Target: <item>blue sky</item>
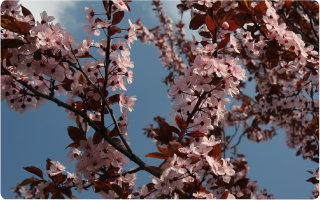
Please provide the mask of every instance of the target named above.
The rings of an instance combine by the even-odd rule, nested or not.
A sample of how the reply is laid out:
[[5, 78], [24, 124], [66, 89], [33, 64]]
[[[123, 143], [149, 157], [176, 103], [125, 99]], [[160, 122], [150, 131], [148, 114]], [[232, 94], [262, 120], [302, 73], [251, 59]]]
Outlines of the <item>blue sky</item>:
[[[45, 171], [46, 158], [58, 161], [67, 166], [66, 171], [74, 172], [74, 162], [67, 164], [67, 154], [69, 150], [64, 148], [72, 142], [67, 133], [67, 126], [76, 126], [74, 121], [69, 120], [65, 109], [56, 106], [52, 103], [43, 104], [40, 110], [28, 111], [21, 115], [8, 108], [6, 103], [2, 101], [1, 106], [1, 196], [6, 199], [15, 197], [10, 189], [18, 183], [32, 175], [24, 170], [23, 167], [30, 166], [35, 166]], [[162, 64], [159, 60], [157, 50], [151, 45], [142, 44], [138, 40], [132, 45], [131, 54], [131, 59], [134, 63], [134, 82], [128, 86], [126, 94], [130, 96], [137, 96], [137, 100], [134, 106], [134, 111], [129, 114], [129, 120], [128, 133], [133, 151], [149, 165], [158, 165], [161, 160], [143, 157], [148, 153], [157, 151], [154, 143], [143, 135], [143, 128], [147, 125], [153, 123], [153, 118], [157, 116], [165, 117], [170, 124], [171, 120], [169, 114], [171, 110], [171, 105], [167, 93], [168, 88], [160, 81], [169, 73], [162, 69]], [[277, 136], [268, 142], [260, 143], [253, 143], [244, 138], [238, 148], [238, 153], [245, 154], [250, 168], [249, 178], [256, 180], [261, 189], [267, 188], [269, 194], [274, 194], [276, 198], [285, 199], [307, 199], [311, 196], [314, 185], [305, 181], [312, 176], [307, 170], [316, 171], [318, 164], [295, 156], [296, 151], [287, 147], [285, 141], [285, 133], [282, 129]], [[55, 22], [62, 22], [62, 27], [69, 30], [79, 43], [86, 38], [86, 32], [82, 31], [82, 26], [87, 23], [84, 19], [85, 13], [84, 7], [94, 5], [97, 13], [102, 13], [102, 1], [76, 1], [52, 2], [48, 1], [34, 2], [28, 1], [21, 4], [28, 8], [38, 20], [41, 12], [46, 10], [49, 15], [55, 16]], [[128, 20], [129, 17], [133, 23], [140, 17], [143, 24], [151, 29], [159, 23], [153, 12], [150, 1], [137, 1], [129, 4], [133, 12], [127, 14], [119, 26], [123, 28], [129, 27]], [[176, 22], [181, 19], [175, 6], [178, 2], [166, 1], [165, 6], [167, 14]], [[101, 198], [101, 196], [89, 191], [83, 191], [80, 195], [74, 190], [74, 195], [78, 198]], [[137, 182], [139, 186], [151, 182], [146, 172], [139, 172]], [[117, 103], [113, 108], [115, 115], [119, 118], [120, 110]], [[245, 93], [249, 95], [254, 95], [252, 88], [248, 88]], [[226, 135], [232, 135], [235, 131], [229, 128]], [[126, 169], [137, 166], [133, 163], [129, 163]], [[59, 96], [63, 101], [68, 98]], [[187, 31], [188, 37], [191, 38], [190, 32]], [[107, 123], [112, 120], [107, 117]], [[93, 135], [90, 131], [88, 135]]]

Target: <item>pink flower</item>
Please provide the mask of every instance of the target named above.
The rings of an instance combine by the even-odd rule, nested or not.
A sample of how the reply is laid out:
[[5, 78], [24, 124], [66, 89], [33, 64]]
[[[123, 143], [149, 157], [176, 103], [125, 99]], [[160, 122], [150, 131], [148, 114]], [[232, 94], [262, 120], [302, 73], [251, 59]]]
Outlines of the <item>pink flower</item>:
[[123, 154], [119, 152], [115, 152], [114, 157], [112, 163], [111, 161], [112, 166], [117, 167], [124, 166], [129, 163], [128, 157], [127, 159]]
[[127, 41], [129, 47], [131, 48], [131, 45], [129, 44], [133, 43], [134, 40], [137, 40], [136, 33], [136, 25], [131, 23], [131, 21], [129, 18], [128, 22], [129, 20], [130, 28], [128, 34], [126, 37]]
[[169, 185], [169, 181], [167, 177], [165, 179], [163, 174], [160, 178], [160, 179], [156, 177], [153, 177], [152, 175], [152, 181], [155, 185], [154, 186], [155, 189], [157, 189], [156, 193], [162, 194], [160, 193], [167, 195], [165, 194], [169, 194], [170, 190]]
[[199, 0], [198, 3], [200, 5], [204, 5], [209, 8], [212, 7], [212, 0]]
[[237, 45], [236, 41], [233, 36], [234, 35], [230, 35], [230, 47], [233, 48], [235, 52], [240, 53], [237, 47]]
[[44, 194], [45, 189], [49, 186], [50, 182], [50, 180], [48, 180], [48, 181], [44, 183], [45, 182], [42, 182], [36, 186], [35, 185], [36, 193], [35, 192], [36, 197], [37, 197], [41, 199], [45, 199], [45, 192]]
[[68, 172], [67, 171], [68, 176], [67, 177], [67, 181], [69, 184], [67, 185], [72, 186], [73, 186], [74, 183], [77, 187], [77, 189], [79, 193], [80, 194], [83, 188], [83, 183], [81, 175], [78, 173], [72, 173], [72, 174]]
[[54, 176], [63, 172], [63, 170], [64, 172], [66, 167], [60, 164], [59, 162], [51, 161], [52, 164], [50, 166], [50, 170], [46, 170], [45, 173], [47, 173], [51, 176]]
[[240, 191], [240, 186], [238, 185], [235, 187], [233, 187], [231, 188], [231, 192], [237, 196], [238, 197], [244, 196], [243, 195], [243, 194], [241, 190]]
[[100, 28], [104, 29], [110, 26], [111, 24], [111, 20], [106, 21], [104, 20], [102, 21], [98, 21], [97, 24], [97, 28], [99, 28], [100, 30]]
[[97, 51], [100, 55], [103, 55], [104, 56], [106, 52], [107, 48], [107, 44], [108, 44], [106, 39], [102, 39], [101, 42], [101, 43], [96, 42], [95, 45], [97, 48], [101, 48]]
[[122, 112], [122, 108], [125, 104], [127, 108], [131, 113], [133, 110], [133, 106], [135, 101], [137, 100], [135, 96], [129, 97], [123, 93], [120, 93], [120, 97], [119, 95], [120, 99], [119, 104], [121, 112]]
[[211, 156], [207, 156], [205, 157], [214, 174], [219, 175], [223, 175], [225, 174], [222, 168], [221, 169], [221, 165], [219, 161], [214, 159], [215, 158], [209, 157]]
[[223, 22], [222, 27], [223, 29], [228, 30], [229, 29], [229, 25], [228, 22], [224, 21], [226, 22]]
[[99, 36], [100, 35], [100, 31], [95, 25], [95, 23], [89, 25], [88, 24], [84, 25], [83, 28], [84, 31], [89, 31], [87, 35], [87, 38], [85, 39], [89, 40], [92, 36], [93, 33], [95, 36]]
[[69, 163], [73, 161], [75, 157], [79, 156], [81, 152], [82, 151], [80, 151], [77, 149], [73, 147], [74, 148], [71, 148], [69, 153], [67, 155], [68, 159], [67, 163]]
[[87, 13], [86, 17], [85, 15], [85, 20], [89, 21], [90, 24], [94, 24], [94, 18], [95, 14], [94, 10], [94, 6], [92, 5], [90, 8], [90, 9], [86, 7], [85, 8], [85, 9]]
[[221, 143], [221, 141], [220, 140], [216, 141], [214, 135], [211, 135], [209, 139], [207, 137], [203, 137], [203, 139], [202, 144], [209, 145], [207, 146], [212, 146], [212, 147], [216, 145], [217, 144]]
[[232, 0], [224, 0], [223, 2], [222, 0], [221, 8], [224, 8], [224, 11], [229, 11], [231, 9], [235, 9], [238, 5], [238, 3]]
[[41, 24], [47, 23], [53, 21], [55, 18], [52, 16], [47, 16], [47, 12], [45, 11], [44, 11], [40, 14], [41, 18]]
[[128, 11], [128, 8], [125, 3], [121, 0], [113, 0], [113, 3], [116, 8], [120, 11]]

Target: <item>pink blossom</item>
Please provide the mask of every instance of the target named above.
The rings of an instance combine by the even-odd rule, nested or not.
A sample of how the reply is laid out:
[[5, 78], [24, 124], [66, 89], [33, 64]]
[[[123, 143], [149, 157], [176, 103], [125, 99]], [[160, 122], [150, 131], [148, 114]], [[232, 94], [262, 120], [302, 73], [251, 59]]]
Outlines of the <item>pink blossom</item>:
[[53, 21], [55, 18], [52, 16], [48, 16], [46, 11], [44, 11], [40, 14], [41, 18], [41, 24], [47, 23]]
[[113, 3], [118, 10], [121, 11], [128, 11], [128, 8], [125, 3], [121, 0], [113, 0]]
[[135, 101], [137, 100], [135, 96], [129, 97], [123, 93], [120, 93], [119, 97], [120, 97], [119, 105], [120, 107], [121, 112], [122, 112], [122, 108], [125, 104], [126, 106], [131, 113], [133, 110], [133, 106]]
[[77, 149], [73, 147], [74, 148], [71, 148], [69, 153], [67, 155], [68, 159], [67, 163], [69, 163], [73, 161], [74, 159], [75, 158], [80, 155], [81, 151], [80, 151]]
[[36, 187], [35, 185], [36, 193], [35, 192], [36, 197], [37, 197], [41, 199], [45, 199], [45, 193], [44, 193], [46, 189], [49, 185], [51, 182], [49, 179], [48, 181], [44, 183], [44, 182], [39, 183]]
[[64, 172], [66, 167], [62, 165], [57, 161], [58, 162], [54, 161], [51, 161], [50, 170], [46, 170], [45, 173], [47, 173], [51, 176], [54, 176], [63, 172], [63, 170]]
[[129, 44], [133, 43], [134, 40], [137, 40], [136, 33], [136, 25], [131, 23], [131, 20], [130, 19], [128, 20], [130, 25], [130, 30], [128, 31], [128, 35], [126, 36], [127, 42], [129, 47], [131, 48], [131, 45]]
[[223, 22], [222, 27], [223, 29], [228, 30], [229, 29], [229, 25], [228, 22], [224, 21], [226, 22]]

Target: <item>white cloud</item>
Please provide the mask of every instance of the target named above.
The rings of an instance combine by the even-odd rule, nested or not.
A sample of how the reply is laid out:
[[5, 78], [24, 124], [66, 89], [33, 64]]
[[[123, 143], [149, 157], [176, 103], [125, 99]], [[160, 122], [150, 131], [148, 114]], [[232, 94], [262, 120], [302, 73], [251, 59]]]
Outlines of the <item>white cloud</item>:
[[[166, 13], [174, 22], [174, 23], [178, 23], [181, 19], [181, 16], [177, 7], [176, 6], [180, 3], [182, 3], [179, 1], [163, 1], [163, 6]], [[198, 35], [197, 31], [191, 30], [189, 28], [189, 24], [191, 19], [190, 12], [191, 11], [187, 11], [183, 13], [182, 21], [185, 25], [185, 29], [187, 36], [186, 38], [191, 40], [192, 38], [192, 34], [196, 36]], [[201, 37], [196, 38], [201, 40]]]
[[72, 25], [76, 24], [76, 19], [74, 14], [73, 14], [76, 10], [76, 1], [37, 1], [21, 0], [20, 3], [22, 5], [31, 11], [32, 15], [33, 14], [36, 21], [40, 21], [40, 15], [43, 11], [47, 11], [48, 16], [54, 16], [55, 18], [54, 22], [57, 23], [61, 23], [63, 29], [64, 28], [76, 28]]

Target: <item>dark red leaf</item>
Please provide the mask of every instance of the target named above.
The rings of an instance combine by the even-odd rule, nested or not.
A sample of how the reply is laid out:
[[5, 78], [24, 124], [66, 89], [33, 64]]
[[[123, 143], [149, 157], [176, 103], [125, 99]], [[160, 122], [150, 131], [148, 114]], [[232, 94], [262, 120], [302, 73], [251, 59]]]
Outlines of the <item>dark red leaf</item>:
[[205, 5], [201, 5], [197, 3], [196, 3], [191, 6], [199, 10], [200, 11], [206, 12], [207, 8]]
[[79, 141], [84, 140], [86, 140], [85, 132], [82, 130], [76, 127], [69, 126], [68, 128], [68, 132], [69, 136], [75, 143], [79, 143]]
[[159, 123], [159, 126], [161, 134], [169, 141], [172, 141], [173, 139], [172, 130], [171, 132], [171, 127], [167, 122], [163, 121]]
[[68, 197], [68, 198], [73, 199], [74, 195], [73, 197], [72, 192], [70, 189], [65, 189], [61, 191], [62, 193]]
[[95, 132], [93, 136], [93, 143], [95, 144], [99, 144], [101, 141], [102, 143], [103, 137], [101, 136], [102, 135], [97, 132]]
[[52, 165], [51, 160], [52, 159], [47, 158], [46, 163], [46, 170], [50, 170], [50, 166]]
[[182, 119], [179, 115], [176, 115], [176, 116], [175, 120], [181, 131], [180, 136], [184, 136], [182, 135], [186, 132], [187, 128], [187, 124], [186, 121]]
[[29, 15], [32, 15], [32, 19], [33, 18], [31, 21], [35, 22], [35, 18], [34, 20], [33, 14], [29, 11], [31, 10], [29, 10], [23, 6], [21, 4], [21, 8], [23, 16], [25, 16], [25, 17]]
[[228, 21], [229, 27], [228, 31], [234, 31], [239, 28], [242, 27], [234, 22], [236, 21]]
[[21, 22], [15, 19], [15, 22], [20, 29], [20, 33], [24, 34], [28, 34], [32, 27], [32, 25], [29, 25], [31, 24], [25, 22]]
[[187, 5], [182, 4], [178, 4], [177, 7], [179, 10], [185, 11], [191, 9], [186, 6]]
[[234, 187], [235, 186], [239, 185], [240, 189], [246, 189], [247, 187], [247, 186], [249, 179], [247, 178], [242, 178], [238, 180], [234, 183]]
[[91, 54], [87, 53], [81, 56], [77, 56], [77, 58], [93, 58], [93, 56]]
[[260, 122], [259, 118], [257, 117], [256, 116], [252, 122], [252, 123], [251, 127], [256, 128], [258, 128], [258, 126]]
[[207, 135], [201, 132], [196, 131], [194, 132], [193, 132], [186, 134], [187, 136], [192, 137], [203, 137], [207, 136]]
[[201, 14], [197, 15], [191, 19], [189, 26], [190, 29], [192, 30], [196, 30], [205, 23], [206, 19], [206, 14]]
[[242, 6], [238, 5], [235, 9], [236, 10], [243, 13], [250, 13], [250, 10], [244, 5], [240, 5]]
[[[88, 101], [88, 105], [90, 108], [90, 110], [96, 110], [94, 111], [100, 110], [101, 106], [101, 104], [99, 102], [92, 98], [91, 97]], [[105, 114], [107, 114], [106, 111]]]
[[116, 25], [116, 24], [120, 23], [124, 16], [124, 11], [119, 11], [117, 12], [116, 12], [113, 14], [112, 25]]
[[146, 185], [149, 191], [153, 190], [154, 189], [154, 185], [156, 184], [153, 183], [149, 183]]
[[227, 199], [228, 195], [229, 195], [230, 191], [227, 190], [227, 192], [226, 190], [220, 198], [221, 199]]
[[212, 19], [209, 15], [207, 15], [205, 21], [206, 19], [206, 24], [208, 28], [211, 32], [214, 32], [215, 30], [215, 25]]
[[110, 36], [111, 36], [117, 33], [121, 33], [121, 29], [117, 26], [113, 26], [111, 27], [110, 28], [108, 34]]
[[157, 148], [161, 154], [169, 156], [169, 153], [167, 148], [163, 148], [159, 146], [157, 146]]
[[269, 59], [274, 59], [278, 57], [279, 57], [278, 49], [271, 46], [268, 46], [266, 52], [266, 58]]
[[22, 32], [18, 25], [15, 22], [15, 18], [6, 14], [2, 15], [1, 16], [1, 27], [10, 31], [13, 32], [22, 34]]
[[241, 154], [237, 154], [237, 157], [245, 157], [245, 155]]
[[28, 167], [23, 167], [25, 170], [36, 175], [42, 179], [43, 179], [43, 174], [42, 170], [36, 167], [32, 166]]
[[218, 49], [222, 49], [222, 48], [226, 47], [230, 40], [230, 33], [226, 33], [228, 34], [225, 34], [225, 38], [226, 39], [222, 40], [221, 41], [218, 45]]
[[251, 6], [251, 2], [247, 0], [245, 0], [243, 1], [245, 5], [248, 9], [249, 11], [252, 7]]
[[116, 127], [115, 127], [107, 134], [111, 137], [115, 137], [118, 136], [118, 132]]
[[319, 183], [319, 180], [318, 180], [314, 177], [310, 178], [306, 181], [308, 182], [312, 182], [311, 183], [315, 184]]
[[148, 157], [162, 159], [168, 159], [169, 157], [170, 156], [166, 155], [156, 152], [152, 153], [148, 153], [145, 157]]
[[117, 195], [121, 197], [123, 193], [123, 189], [117, 184], [112, 184], [111, 187], [116, 193]]
[[75, 104], [76, 109], [81, 110], [84, 108], [81, 106], [83, 106], [83, 102], [81, 101], [76, 101]]
[[92, 181], [92, 182], [95, 186], [96, 187], [103, 191], [104, 192], [108, 194], [109, 190], [113, 190], [105, 183], [100, 181]]
[[202, 41], [200, 42], [203, 47], [206, 47], [206, 45], [210, 44], [206, 41]]
[[307, 72], [303, 77], [303, 81], [307, 81], [309, 79], [311, 72], [312, 71]]
[[[230, 10], [224, 13], [223, 14], [221, 13], [222, 14], [223, 18], [220, 22], [220, 26], [223, 22], [228, 21], [232, 18], [232, 17], [234, 14], [234, 12], [231, 8]], [[217, 13], [217, 15], [220, 14], [220, 13]], [[225, 11], [223, 9], [220, 10]]]
[[213, 158], [214, 156], [215, 160], [220, 160], [222, 155], [221, 150], [221, 146], [219, 144], [215, 144], [217, 145], [213, 146], [213, 150], [210, 152], [212, 152], [212, 156]]
[[109, 105], [111, 105], [115, 103], [118, 103], [120, 101], [120, 97], [119, 94], [115, 94], [115, 95], [109, 97], [108, 100]]
[[[10, 54], [9, 53], [7, 48], [2, 48], [2, 45], [1, 47], [1, 61], [2, 61], [6, 58], [8, 58]], [[7, 60], [8, 62], [8, 59]]]
[[279, 56], [269, 61], [269, 68], [273, 69], [274, 68], [278, 66], [279, 62]]
[[29, 11], [31, 10], [29, 10], [23, 6], [21, 4], [21, 8], [23, 16], [25, 17], [31, 14], [31, 15], [33, 14]]
[[185, 154], [180, 152], [179, 149], [183, 147], [180, 142], [170, 141], [167, 148], [170, 154], [170, 157], [173, 157], [174, 153], [175, 154], [180, 157], [184, 157], [185, 155]]
[[131, 9], [127, 2], [125, 2], [125, 4], [127, 7], [129, 12], [131, 12]]
[[272, 85], [271, 85], [268, 95], [270, 96], [274, 94], [278, 96], [282, 93], [281, 92], [282, 87], [279, 85], [274, 84]]
[[210, 33], [208, 32], [207, 32], [202, 31], [198, 34], [206, 38], [211, 38], [212, 37]]
[[178, 131], [180, 130], [173, 126], [170, 126], [170, 130], [175, 133], [179, 135], [180, 137], [181, 133], [182, 132]]
[[221, 2], [219, 1], [215, 1], [217, 2], [213, 3], [212, 8], [214, 10], [218, 10], [220, 8], [221, 4]]
[[192, 161], [191, 164], [193, 164], [197, 163], [200, 159], [198, 157], [192, 156], [191, 157]]
[[19, 185], [20, 186], [25, 186], [31, 184], [36, 181], [37, 181], [39, 180], [33, 177], [29, 178], [28, 178], [22, 181]]
[[104, 7], [105, 11], [108, 11], [109, 9], [108, 5], [109, 6], [108, 0], [102, 0]]
[[57, 174], [56, 177], [56, 183], [59, 184], [63, 183], [67, 178], [67, 175], [60, 173], [61, 174]]
[[25, 44], [22, 40], [16, 39], [1, 39], [1, 49], [10, 48], [17, 48]]

